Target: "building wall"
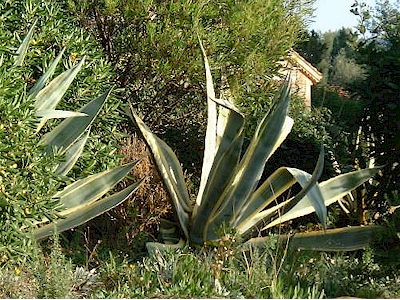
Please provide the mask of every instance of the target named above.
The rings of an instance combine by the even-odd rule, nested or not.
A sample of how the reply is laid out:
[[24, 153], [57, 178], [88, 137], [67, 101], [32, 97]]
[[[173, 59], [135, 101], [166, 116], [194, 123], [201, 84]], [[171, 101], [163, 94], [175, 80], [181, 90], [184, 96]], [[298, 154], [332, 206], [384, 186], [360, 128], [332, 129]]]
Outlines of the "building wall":
[[[290, 60], [281, 62], [282, 68], [280, 71], [281, 77], [277, 77], [276, 80], [281, 80], [287, 76], [290, 73], [292, 80], [292, 84], [291, 88], [293, 93], [304, 99], [304, 103], [306, 108], [311, 108], [312, 99], [311, 98], [311, 88], [314, 84], [313, 80], [318, 83], [323, 76], [313, 66], [308, 64], [302, 57], [297, 54], [295, 57], [295, 63]], [[313, 74], [308, 74], [307, 72], [311, 72]]]
[[310, 108], [311, 106], [311, 88], [313, 84], [313, 82], [303, 73], [298, 69], [296, 68], [292, 68], [292, 70], [291, 75], [293, 79], [292, 86], [292, 90], [295, 94], [304, 99], [304, 103], [306, 107]]

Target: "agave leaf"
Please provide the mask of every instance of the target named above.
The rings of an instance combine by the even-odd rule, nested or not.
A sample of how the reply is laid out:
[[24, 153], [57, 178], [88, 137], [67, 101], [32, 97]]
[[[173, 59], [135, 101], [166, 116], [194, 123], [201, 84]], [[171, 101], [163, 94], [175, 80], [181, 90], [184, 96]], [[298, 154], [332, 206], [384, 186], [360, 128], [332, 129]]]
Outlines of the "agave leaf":
[[236, 107], [234, 103], [233, 103], [229, 100], [224, 99], [220, 98], [214, 98], [210, 97], [210, 99], [216, 103], [217, 105], [221, 106], [226, 109], [227, 109], [232, 112], [236, 112], [235, 113], [243, 116], [241, 112], [238, 107]]
[[103, 172], [86, 177], [75, 182], [54, 195], [54, 198], [58, 198], [65, 209], [60, 215], [64, 216], [74, 211], [79, 210], [82, 206], [87, 205], [97, 200], [103, 196], [108, 192], [127, 175], [129, 174], [138, 161], [135, 161]]
[[146, 243], [146, 247], [149, 254], [150, 255], [157, 255], [158, 253], [162, 253], [167, 251], [171, 251], [173, 250], [182, 249], [185, 245], [185, 241], [181, 239], [178, 243], [174, 244], [166, 244], [155, 242], [150, 242]]
[[90, 220], [104, 213], [117, 206], [129, 198], [137, 189], [143, 181], [142, 180], [129, 186], [121, 191], [110, 196], [82, 207], [80, 209], [73, 212], [67, 215], [65, 219], [60, 219], [52, 223], [46, 225], [35, 230], [33, 234], [35, 239], [39, 240], [49, 236], [57, 232], [62, 232], [73, 228], [85, 223]]
[[204, 192], [204, 196], [200, 206], [196, 207], [198, 209], [193, 211], [193, 221], [191, 233], [191, 238], [193, 242], [200, 244], [205, 241], [206, 237], [205, 236], [204, 226], [209, 220], [211, 211], [212, 211], [218, 199], [218, 195], [221, 194], [233, 173], [226, 170], [232, 170], [236, 167], [240, 157], [243, 140], [243, 135], [240, 131], [235, 140], [231, 144], [229, 148], [221, 155], [219, 157], [218, 161], [215, 161], [211, 170]]
[[260, 223], [267, 222], [266, 220], [270, 220], [272, 216], [276, 215], [277, 212], [279, 214], [280, 210], [286, 205], [289, 204], [291, 199], [289, 199], [274, 206], [268, 209], [266, 209], [251, 217], [246, 219], [241, 222], [235, 227], [237, 232], [243, 237], [251, 235], [254, 230], [259, 230], [257, 227]]
[[320, 184], [321, 191], [326, 199], [329, 205], [345, 196], [353, 190], [364, 183], [376, 174], [377, 174], [381, 167], [374, 167], [376, 168], [371, 168], [359, 170], [343, 174], [332, 178], [321, 183]]
[[199, 206], [201, 202], [203, 192], [208, 179], [209, 174], [211, 170], [215, 155], [217, 151], [217, 120], [218, 114], [217, 109], [217, 105], [213, 99], [216, 99], [215, 94], [212, 77], [207, 57], [204, 48], [200, 39], [199, 38], [199, 42], [203, 55], [206, 72], [206, 79], [207, 101], [207, 126], [205, 140], [205, 147], [204, 152], [202, 169], [201, 178], [198, 195], [195, 203]]
[[33, 97], [37, 97], [36, 96], [40, 90], [44, 87], [46, 83], [53, 75], [59, 62], [60, 61], [65, 50], [65, 48], [63, 48], [56, 58], [50, 65], [48, 69], [40, 78], [36, 83], [31, 89], [28, 94]]
[[17, 50], [15, 59], [14, 66], [22, 66], [23, 63], [28, 50], [29, 44], [31, 40], [33, 35], [33, 31], [35, 26], [37, 22], [37, 19], [36, 19], [30, 28], [27, 34], [23, 40], [21, 44]]
[[51, 153], [53, 150], [53, 148], [62, 149], [62, 153], [66, 151], [87, 129], [92, 123], [98, 114], [112, 90], [113, 89], [109, 89], [108, 91], [99, 97], [91, 101], [81, 108], [79, 112], [87, 115], [89, 117], [75, 118], [70, 118], [63, 121], [55, 128], [50, 132], [44, 135], [41, 140], [40, 143], [46, 146], [44, 151], [47, 153]]
[[163, 243], [168, 244], [175, 244], [179, 241], [181, 237], [179, 228], [179, 224], [175, 223], [165, 219], [161, 219], [160, 222], [159, 230], [161, 239], [162, 239]]
[[334, 229], [323, 231], [300, 233], [294, 235], [290, 241], [290, 246], [296, 249], [322, 251], [353, 251], [366, 248], [377, 238], [380, 231], [382, 231], [382, 227], [373, 225], [371, 226], [358, 226]]
[[203, 54], [206, 72], [207, 96], [208, 111], [207, 128], [205, 142], [205, 147], [200, 185], [196, 201], [195, 211], [200, 206], [204, 196], [204, 190], [209, 180], [210, 173], [214, 162], [219, 160], [219, 158], [227, 149], [242, 129], [244, 122], [243, 116], [237, 107], [233, 103], [228, 100], [215, 98], [214, 86], [211, 73], [206, 54], [200, 39], [199, 40], [200, 46], [202, 50]]
[[[317, 231], [293, 234], [293, 236], [283, 235], [279, 236], [279, 241], [281, 245], [286, 245], [289, 238], [289, 247], [293, 249], [303, 250], [326, 251], [353, 251], [363, 249], [369, 246], [372, 242], [380, 237], [380, 233], [384, 230], [382, 226], [371, 225], [369, 226], [357, 226], [326, 230], [324, 231]], [[244, 247], [265, 247], [267, 241], [269, 237], [263, 237], [259, 238], [255, 238], [251, 239], [245, 243]]]
[[[204, 224], [209, 218], [210, 213], [218, 200], [216, 196], [221, 194], [237, 166], [240, 158], [243, 141], [243, 134], [244, 118], [240, 111], [236, 108], [234, 104], [227, 100], [221, 99], [212, 99], [217, 104], [219, 109], [217, 131], [217, 150], [207, 180], [203, 189], [199, 191], [196, 203], [193, 211], [192, 218], [193, 219], [191, 237], [194, 242], [201, 243], [204, 239]], [[231, 169], [231, 173], [226, 171]]]
[[85, 134], [84, 134], [76, 141], [74, 143], [71, 147], [69, 147], [65, 154], [65, 161], [60, 164], [59, 165], [56, 170], [55, 173], [61, 175], [65, 175], [71, 170], [82, 153], [85, 145], [90, 133], [90, 129], [89, 128]]
[[81, 117], [87, 117], [88, 115], [84, 113], [78, 112], [67, 111], [61, 110], [48, 109], [46, 110], [42, 110], [36, 111], [35, 115], [40, 118], [51, 119], [62, 118]]
[[[255, 222], [251, 222], [251, 220], [279, 197], [292, 186], [296, 183], [296, 178], [284, 167], [282, 167], [277, 170], [269, 177], [265, 180], [263, 184], [253, 193], [250, 199], [247, 204], [243, 207], [242, 212], [238, 215], [237, 219], [233, 225], [239, 228], [239, 232], [243, 230], [241, 228], [247, 228], [244, 231], [253, 226], [259, 221]], [[246, 225], [249, 221], [253, 225]]]
[[[221, 188], [225, 186], [226, 181], [231, 177], [232, 173], [227, 174], [225, 170], [234, 170], [237, 166], [241, 154], [242, 142], [238, 143], [238, 141], [235, 142], [238, 147], [236, 155], [237, 159], [230, 160], [231, 163], [224, 163], [224, 168], [221, 174], [221, 169], [216, 168], [216, 164], [222, 166], [220, 159], [225, 156], [226, 152], [230, 151], [231, 153], [226, 157], [231, 157], [233, 153], [231, 147], [235, 140], [242, 135], [244, 123], [244, 117], [234, 105], [228, 101], [221, 99], [212, 99], [218, 104], [219, 108], [218, 123], [219, 127], [217, 130], [217, 150], [213, 159], [212, 166], [204, 186], [203, 188], [199, 190], [193, 214], [195, 218], [198, 208], [202, 206], [203, 201], [207, 201], [207, 200], [211, 192], [215, 198], [216, 193], [210, 185], [214, 187], [218, 186], [210, 182], [217, 180], [219, 183], [224, 182], [224, 184], [217, 187], [222, 192]], [[217, 179], [218, 176], [224, 178], [219, 178], [222, 180]]]
[[[312, 175], [298, 169], [282, 167], [275, 172], [255, 191], [239, 217], [233, 225], [242, 235], [248, 235], [251, 230], [260, 223], [269, 220], [278, 213], [278, 217], [284, 210], [291, 204], [290, 208], [296, 205], [299, 201], [303, 201], [305, 194], [311, 199], [316, 210], [320, 209], [320, 220], [325, 227], [326, 221], [326, 209], [323, 197], [319, 188], [316, 184], [322, 173], [324, 162], [324, 152], [322, 148], [315, 168]], [[285, 191], [297, 182], [303, 188], [297, 195], [288, 200], [276, 205], [269, 209], [263, 210], [279, 197]]]
[[137, 125], [143, 136], [146, 142], [150, 148], [159, 171], [172, 199], [181, 227], [187, 239], [189, 238], [188, 228], [189, 224], [189, 216], [192, 210], [189, 195], [186, 186], [181, 166], [175, 154], [169, 146], [150, 131], [150, 130], [134, 112], [131, 106], [132, 121]]
[[[295, 199], [290, 202], [293, 206], [303, 199], [303, 197], [307, 195], [308, 199], [310, 200], [321, 223], [326, 229], [327, 210], [324, 199], [323, 195], [317, 183], [318, 180], [322, 174], [323, 170], [324, 160], [324, 152], [323, 147], [320, 152], [319, 158], [316, 167], [310, 180], [306, 182], [306, 177], [308, 177], [308, 173], [295, 169], [290, 168], [289, 170], [300, 184], [303, 188], [301, 192], [293, 198]], [[300, 177], [293, 174], [293, 169], [296, 173], [300, 173]], [[289, 210], [285, 208], [283, 212], [284, 213]]]
[[207, 234], [212, 236], [217, 228], [224, 222], [230, 222], [232, 215], [234, 220], [244, 204], [257, 185], [262, 173], [265, 164], [268, 159], [280, 145], [290, 131], [294, 121], [287, 116], [288, 106], [290, 101], [289, 92], [289, 85], [287, 81], [282, 88], [279, 98], [274, 107], [268, 115], [267, 114], [259, 125], [253, 138], [244, 156], [240, 162], [235, 175], [231, 179], [219, 200], [212, 213], [212, 219], [207, 229]]
[[[218, 161], [223, 154], [228, 150], [230, 146], [237, 137], [239, 135], [242, 133], [244, 124], [244, 118], [241, 113], [234, 110], [225, 108], [223, 107], [219, 107], [219, 115], [218, 120], [224, 119], [219, 123], [220, 127], [217, 137], [218, 141], [218, 147], [214, 158], [214, 162]], [[220, 123], [224, 123], [223, 125]]]
[[[51, 81], [46, 87], [40, 90], [35, 98], [35, 111], [45, 110], [49, 110], [57, 108], [56, 107], [80, 70], [83, 64], [85, 59], [83, 58], [77, 65], [70, 69], [64, 72]], [[46, 118], [42, 118], [39, 120], [39, 124], [37, 128], [37, 132], [43, 127], [47, 120]]]
[[[344, 174], [335, 177], [318, 184], [325, 201], [325, 206], [328, 206], [337, 201], [362, 184], [378, 172], [379, 168], [373, 168], [369, 169], [365, 169]], [[266, 226], [263, 230], [267, 229], [290, 220], [309, 214], [315, 211], [311, 201], [308, 196], [308, 195], [286, 213]]]

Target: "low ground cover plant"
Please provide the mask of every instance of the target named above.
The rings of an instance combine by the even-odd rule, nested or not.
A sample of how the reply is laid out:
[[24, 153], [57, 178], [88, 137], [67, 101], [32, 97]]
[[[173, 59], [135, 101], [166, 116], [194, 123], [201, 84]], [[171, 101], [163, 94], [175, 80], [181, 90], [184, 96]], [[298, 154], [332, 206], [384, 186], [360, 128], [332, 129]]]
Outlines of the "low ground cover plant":
[[278, 239], [270, 239], [268, 244], [262, 251], [256, 250], [246, 253], [239, 251], [237, 242], [226, 241], [211, 251], [207, 248], [200, 249], [184, 248], [179, 250], [167, 251], [135, 261], [110, 254], [98, 261], [96, 268], [90, 265], [76, 265], [70, 261], [56, 240], [48, 244], [49, 252], [38, 249], [34, 261], [17, 266], [9, 264], [0, 268], [0, 295], [4, 298], [160, 298], [168, 297], [181, 298], [191, 297], [220, 298], [298, 298], [307, 299], [344, 297], [377, 298], [397, 298], [400, 292], [400, 279], [397, 268], [379, 260], [372, 249], [368, 249], [362, 253], [330, 253], [303, 251], [288, 252], [284, 254], [279, 251]]

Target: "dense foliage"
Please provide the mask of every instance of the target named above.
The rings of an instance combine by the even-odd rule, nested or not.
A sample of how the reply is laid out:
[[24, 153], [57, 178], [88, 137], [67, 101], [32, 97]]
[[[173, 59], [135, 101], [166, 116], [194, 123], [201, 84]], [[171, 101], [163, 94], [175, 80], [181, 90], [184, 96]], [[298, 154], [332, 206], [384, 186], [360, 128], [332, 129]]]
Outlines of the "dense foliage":
[[[367, 66], [366, 80], [355, 90], [365, 103], [365, 107], [361, 124], [364, 136], [368, 143], [368, 149], [367, 162], [361, 162], [366, 164], [370, 158], [378, 165], [384, 165], [383, 175], [377, 186], [371, 188], [368, 195], [372, 207], [382, 215], [395, 212], [389, 209], [400, 205], [400, 199], [398, 195], [400, 183], [400, 85], [400, 13], [399, 4], [393, 4], [388, 1], [379, 1], [375, 10], [369, 9], [362, 3], [354, 3], [354, 13], [360, 17], [359, 28], [370, 33], [370, 38], [364, 39], [358, 50], [358, 60]], [[397, 230], [400, 231], [400, 224], [397, 222]]]
[[[2, 20], [0, 24], [0, 54], [2, 58], [0, 68], [0, 83], [1, 131], [0, 135], [1, 185], [1, 215], [0, 220], [3, 233], [1, 237], [1, 251], [4, 261], [12, 254], [29, 254], [21, 248], [30, 241], [24, 237], [28, 231], [20, 228], [30, 227], [32, 223], [45, 217], [53, 220], [58, 202], [51, 198], [59, 188], [72, 181], [109, 168], [119, 164], [119, 157], [115, 154], [121, 135], [116, 129], [121, 119], [119, 111], [120, 102], [113, 97], [113, 101], [107, 103], [97, 121], [92, 126], [92, 134], [80, 159], [74, 169], [71, 177], [61, 177], [53, 175], [59, 157], [45, 157], [38, 142], [43, 133], [36, 134], [35, 129], [33, 109], [33, 100], [27, 97], [27, 92], [47, 67], [49, 62], [66, 46], [64, 65], [57, 68], [56, 75], [65, 70], [65, 66], [70, 66], [86, 55], [89, 68], [85, 68], [78, 76], [75, 83], [64, 98], [61, 107], [65, 109], [76, 110], [84, 104], [107, 89], [111, 78], [110, 68], [102, 57], [102, 53], [96, 49], [95, 43], [77, 27], [72, 19], [68, 20], [64, 9], [51, 1], [28, 2], [24, 1], [0, 2], [0, 13]], [[14, 65], [14, 54], [35, 19], [34, 37], [22, 66]], [[44, 131], [54, 127], [57, 121], [49, 122]]]
[[[218, 71], [216, 78], [217, 90], [229, 88], [236, 101], [250, 120], [248, 131], [249, 137], [254, 130], [258, 121], [271, 104], [271, 97], [276, 89], [276, 82], [271, 79], [278, 73], [279, 63], [292, 47], [303, 30], [305, 21], [309, 16], [309, 9], [313, 1], [286, 1], [280, 0], [258, 1], [189, 1], [185, 0], [173, 1], [80, 1], [69, 0], [70, 6], [76, 13], [85, 27], [91, 28], [101, 43], [109, 59], [115, 66], [120, 84], [126, 88], [126, 96], [141, 113], [144, 120], [150, 128], [168, 142], [177, 151], [178, 157], [190, 174], [198, 174], [201, 161], [201, 153], [204, 145], [200, 142], [205, 133], [204, 79], [201, 57], [198, 45], [198, 36], [204, 43], [213, 66]], [[295, 127], [294, 132], [304, 133], [301, 128]]]
[[348, 28], [343, 28], [336, 31], [330, 31], [322, 33], [318, 33], [314, 31], [308, 32], [304, 35], [304, 40], [297, 44], [296, 49], [308, 60], [320, 69], [324, 76], [320, 85], [336, 85], [344, 88], [348, 88], [352, 86], [356, 83], [365, 79], [365, 73], [364, 66], [356, 61], [357, 52], [357, 48], [360, 42], [359, 36], [356, 31]]
[[0, 180], [1, 188], [0, 199], [1, 203], [0, 214], [0, 224], [2, 231], [0, 238], [0, 249], [3, 261], [8, 259], [8, 253], [15, 253], [23, 254], [25, 250], [20, 247], [25, 243], [21, 239], [20, 227], [28, 225], [36, 218], [40, 219], [44, 217], [54, 218], [55, 209], [58, 205], [56, 201], [51, 198], [60, 184], [58, 176], [52, 174], [58, 160], [45, 156], [38, 145], [39, 139], [35, 134], [35, 118], [32, 111], [33, 102], [25, 100], [26, 84], [24, 77], [25, 73], [23, 69], [13, 68], [13, 56], [5, 59], [0, 67], [0, 109], [1, 113], [0, 124], [1, 129], [0, 136], [0, 159], [1, 171]]

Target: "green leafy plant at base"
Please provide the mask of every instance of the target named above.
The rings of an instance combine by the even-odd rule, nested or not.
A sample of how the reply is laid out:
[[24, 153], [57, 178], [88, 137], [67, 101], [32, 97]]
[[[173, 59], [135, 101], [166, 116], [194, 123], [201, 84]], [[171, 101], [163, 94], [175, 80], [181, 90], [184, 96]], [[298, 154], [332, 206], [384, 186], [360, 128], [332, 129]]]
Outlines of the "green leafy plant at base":
[[[205, 52], [202, 47], [205, 62], [207, 93], [208, 116], [203, 165], [199, 191], [195, 202], [191, 200], [187, 191], [180, 164], [171, 148], [153, 134], [131, 108], [132, 118], [152, 151], [154, 159], [172, 199], [179, 223], [179, 229], [185, 240], [197, 245], [220, 239], [218, 232], [223, 225], [231, 228], [246, 240], [258, 233], [259, 229], [266, 230], [290, 220], [315, 212], [325, 228], [326, 224], [327, 207], [367, 180], [377, 172], [377, 168], [363, 170], [341, 175], [318, 184], [323, 165], [323, 150], [321, 153], [314, 171], [312, 175], [298, 169], [282, 167], [277, 170], [261, 184], [258, 185], [265, 163], [288, 135], [293, 125], [293, 120], [287, 116], [289, 101], [289, 82], [285, 83], [275, 98], [273, 106], [257, 127], [255, 134], [243, 156], [241, 157], [242, 150], [244, 119], [242, 115], [232, 102], [224, 98], [218, 99], [215, 93], [210, 70]], [[365, 247], [371, 241], [376, 227], [353, 227], [343, 229], [325, 230], [321, 232], [302, 233], [289, 238], [297, 248], [325, 250], [353, 250]], [[299, 193], [283, 201], [278, 201], [280, 196], [297, 183], [303, 188]], [[165, 237], [165, 242], [172, 243], [175, 229], [173, 223], [161, 230]], [[164, 248], [169, 246], [156, 243], [149, 243], [148, 248], [151, 252], [156, 248]], [[247, 244], [261, 245], [260, 241], [249, 240]], [[179, 243], [170, 247], [180, 247]]]
[[[1, 214], [0, 219], [6, 232], [2, 235], [1, 252], [4, 262], [9, 256], [18, 252], [11, 241], [17, 237], [27, 242], [26, 235], [32, 228], [39, 227], [33, 231], [34, 238], [41, 239], [52, 234], [56, 231], [61, 232], [76, 227], [116, 206], [131, 196], [141, 182], [137, 182], [114, 194], [103, 198], [116, 184], [129, 174], [136, 162], [129, 163], [97, 174], [88, 176], [64, 187], [64, 189], [53, 194], [41, 193], [30, 194], [29, 186], [21, 191], [16, 188], [20, 180], [24, 184], [24, 177], [28, 177], [28, 181], [35, 179], [35, 171], [30, 163], [38, 159], [46, 159], [40, 163], [55, 160], [45, 170], [41, 170], [44, 176], [49, 178], [50, 191], [56, 190], [77, 161], [82, 153], [90, 131], [90, 126], [102, 108], [112, 89], [86, 104], [77, 112], [55, 109], [58, 105], [84, 63], [84, 59], [49, 82], [63, 54], [63, 49], [33, 87], [28, 92], [25, 85], [21, 94], [11, 95], [16, 98], [8, 97], [7, 93], [3, 94], [1, 103], [6, 109], [1, 119], [1, 127], [7, 129], [2, 132], [1, 154], [6, 166], [11, 166], [6, 170], [2, 170], [1, 179], [2, 184], [1, 197]], [[17, 157], [14, 147], [20, 148], [19, 144], [13, 144], [14, 140], [10, 133], [14, 129], [18, 139], [22, 135], [22, 140], [35, 138], [48, 120], [57, 118], [65, 119], [52, 130], [40, 137], [39, 141], [35, 140], [35, 145], [30, 144], [36, 153], [26, 153]], [[31, 41], [36, 23], [35, 21], [15, 54], [7, 63], [14, 61], [13, 65], [9, 66], [2, 61], [2, 71], [7, 71], [14, 75], [23, 64]], [[19, 114], [14, 115], [13, 106], [17, 108], [23, 107], [23, 118], [18, 120]], [[44, 182], [39, 182], [43, 188], [47, 188]], [[33, 155], [40, 152], [38, 158]], [[9, 190], [16, 194], [9, 194]]]
[[[255, 298], [263, 299], [290, 298], [308, 299], [346, 297], [375, 298], [395, 298], [400, 296], [400, 279], [398, 268], [389, 264], [380, 264], [371, 249], [359, 253], [317, 253], [310, 251], [297, 251], [288, 253], [283, 261], [276, 254], [278, 249], [277, 238], [271, 238], [264, 249], [254, 249], [250, 252], [242, 253], [236, 244], [219, 244], [216, 251], [207, 248], [195, 249], [187, 247], [176, 251], [166, 251], [153, 256], [147, 256], [138, 261], [111, 255], [102, 258], [96, 269], [74, 265], [67, 258], [64, 251], [54, 242], [48, 242], [49, 251], [38, 251], [33, 262], [16, 265], [8, 265], [0, 267], [0, 297], [5, 298], [37, 298], [41, 297], [98, 298]], [[221, 258], [224, 254], [229, 252], [229, 258]]]
[[[280, 279], [274, 280], [275, 275], [271, 268], [273, 260], [269, 252], [265, 251], [254, 252], [245, 256], [240, 252], [236, 252], [221, 263], [219, 255], [208, 251], [191, 249], [187, 247], [178, 251], [167, 251], [156, 256], [145, 257], [137, 262], [110, 255], [101, 261], [96, 269], [74, 265], [65, 255], [56, 240], [48, 244], [49, 251], [38, 251], [32, 262], [0, 268], [0, 295], [5, 298], [183, 298], [212, 298], [216, 297], [233, 298], [321, 298], [324, 294], [318, 287], [301, 285], [296, 282], [287, 282]], [[222, 264], [223, 270], [218, 272]]]
[[[272, 257], [268, 251], [255, 251], [244, 256], [242, 252], [228, 248], [228, 251], [234, 250], [223, 262], [217, 253], [208, 249], [193, 249], [185, 246], [182, 250], [166, 251], [144, 258], [138, 262], [131, 262], [111, 256], [105, 260], [99, 269], [101, 281], [105, 284], [94, 291], [91, 296], [95, 298], [281, 298], [322, 298], [325, 292], [312, 285], [306, 286], [276, 278], [271, 266], [274, 262]], [[267, 250], [275, 251], [272, 248]]]

